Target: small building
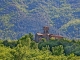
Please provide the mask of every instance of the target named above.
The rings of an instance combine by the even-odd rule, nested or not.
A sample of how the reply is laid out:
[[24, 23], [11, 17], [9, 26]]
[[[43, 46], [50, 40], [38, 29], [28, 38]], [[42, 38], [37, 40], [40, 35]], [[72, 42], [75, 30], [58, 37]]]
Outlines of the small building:
[[36, 33], [35, 36], [35, 41], [38, 42], [39, 42], [43, 39], [41, 38], [46, 38], [44, 39], [48, 40], [52, 37], [56, 39], [62, 39], [63, 37], [59, 35], [49, 34], [49, 28], [50, 27], [46, 26], [44, 27], [43, 28], [43, 33]]

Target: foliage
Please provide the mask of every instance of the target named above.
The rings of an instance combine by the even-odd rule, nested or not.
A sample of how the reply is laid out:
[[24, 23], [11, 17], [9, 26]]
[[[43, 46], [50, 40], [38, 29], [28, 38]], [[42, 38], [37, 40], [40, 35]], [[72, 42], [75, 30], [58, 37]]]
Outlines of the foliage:
[[26, 45], [26, 46], [30, 47], [31, 40], [29, 35], [24, 35], [26, 36], [21, 36], [23, 37], [19, 39], [18, 42], [20, 44], [22, 44], [22, 46]]
[[32, 41], [34, 37], [32, 33], [29, 33], [29, 36]]
[[[80, 24], [80, 8], [79, 4], [80, 0], [68, 0], [70, 1], [66, 0], [48, 0], [50, 1], [46, 0], [29, 0], [31, 1], [27, 0], [11, 0], [13, 1], [7, 0], [1, 0], [0, 3], [0, 38], [3, 39], [9, 39], [13, 40], [14, 38], [14, 40], [19, 39], [19, 38], [27, 33], [32, 32], [34, 34], [39, 31], [41, 31], [42, 26], [49, 26], [50, 28], [50, 32], [52, 33], [59, 34], [59, 33], [64, 36], [67, 37], [71, 38], [75, 37], [76, 38], [80, 38], [80, 31], [79, 33], [80, 28], [79, 30]], [[32, 41], [32, 38], [31, 39]]]
[[43, 38], [42, 37], [41, 42], [46, 42], [46, 40], [47, 39]]
[[63, 40], [65, 39], [61, 40], [51, 40], [43, 42], [36, 43], [34, 40], [30, 40], [31, 36], [28, 35], [30, 34], [26, 34], [26, 35], [21, 37], [20, 39], [15, 41], [16, 40], [0, 40], [0, 60], [79, 60], [80, 58], [80, 41], [76, 40], [73, 41], [69, 40]]
[[16, 40], [12, 41], [13, 40], [4, 40], [2, 44], [5, 46], [12, 48], [17, 46], [17, 41]]
[[13, 57], [12, 53], [11, 55], [10, 52], [12, 49], [8, 47], [2, 46], [0, 46], [0, 59], [7, 60], [11, 60]]
[[64, 50], [62, 45], [58, 46], [52, 47], [52, 54], [55, 55], [60, 55], [64, 53]]

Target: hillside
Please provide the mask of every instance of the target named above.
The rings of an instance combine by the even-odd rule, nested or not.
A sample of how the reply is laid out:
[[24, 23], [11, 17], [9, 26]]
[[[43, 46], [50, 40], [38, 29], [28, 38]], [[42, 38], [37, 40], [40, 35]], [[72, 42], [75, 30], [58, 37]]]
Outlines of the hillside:
[[42, 27], [45, 26], [49, 26], [50, 28], [50, 33], [59, 34], [60, 34], [65, 37], [71, 38], [75, 39], [73, 38], [80, 38], [80, 27], [79, 29], [80, 25], [80, 0], [11, 0], [13, 1], [9, 0], [0, 0], [0, 39], [17, 39], [21, 37], [23, 35], [27, 33], [32, 32], [34, 35], [37, 32], [42, 32]]

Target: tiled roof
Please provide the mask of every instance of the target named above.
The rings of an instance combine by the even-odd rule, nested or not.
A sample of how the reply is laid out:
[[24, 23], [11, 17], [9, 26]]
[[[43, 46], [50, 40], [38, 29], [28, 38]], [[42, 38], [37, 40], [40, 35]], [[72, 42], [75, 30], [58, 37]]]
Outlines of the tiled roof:
[[54, 37], [58, 37], [62, 38], [64, 36], [56, 35], [52, 35], [52, 34], [49, 36]]

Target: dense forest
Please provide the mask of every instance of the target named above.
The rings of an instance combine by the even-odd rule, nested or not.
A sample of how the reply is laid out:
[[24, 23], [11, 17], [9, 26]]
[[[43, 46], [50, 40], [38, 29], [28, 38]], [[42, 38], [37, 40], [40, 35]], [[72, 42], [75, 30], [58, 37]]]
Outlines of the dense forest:
[[80, 27], [79, 29], [80, 25], [80, 0], [0, 0], [0, 39], [14, 39], [14, 40], [19, 38], [24, 35], [30, 32], [34, 34], [35, 34], [35, 33], [40, 31], [41, 32], [43, 26], [49, 26], [51, 30], [50, 29], [50, 33], [59, 34], [60, 34], [66, 37], [75, 39], [79, 39], [80, 37]]
[[[80, 60], [80, 0], [0, 0], [0, 60]], [[42, 38], [40, 42], [36, 43], [34, 37], [35, 33], [40, 32], [42, 33], [42, 27], [45, 27], [43, 26], [48, 26], [49, 28], [49, 33], [52, 34], [56, 35], [60, 35], [64, 37], [63, 39], [58, 39], [50, 38], [48, 41], [44, 38]]]
[[58, 40], [60, 39], [56, 39], [50, 38], [50, 40], [46, 41], [46, 39], [42, 38], [42, 40], [38, 43], [37, 44], [33, 38], [33, 36], [30, 32], [29, 34], [27, 34], [21, 37], [20, 39], [16, 40], [0, 40], [0, 60], [80, 60], [80, 40], [70, 40], [65, 38]]

